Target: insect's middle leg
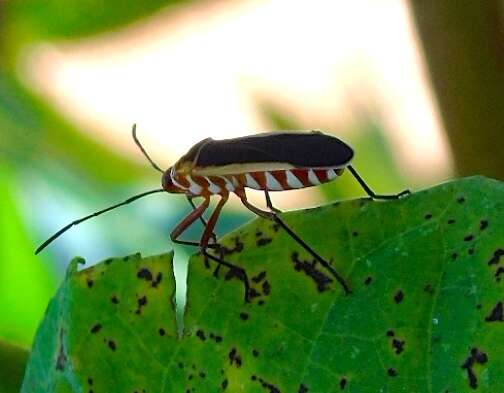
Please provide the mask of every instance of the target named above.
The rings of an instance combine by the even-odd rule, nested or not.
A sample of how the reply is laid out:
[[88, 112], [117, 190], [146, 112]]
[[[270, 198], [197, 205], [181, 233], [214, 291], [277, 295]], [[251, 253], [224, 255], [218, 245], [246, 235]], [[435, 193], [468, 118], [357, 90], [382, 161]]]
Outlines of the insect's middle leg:
[[[192, 197], [188, 195], [186, 197], [193, 210], [197, 208], [196, 207], [193, 201], [193, 197]], [[204, 228], [208, 227], [207, 226], [207, 223], [203, 216], [200, 216], [200, 220]], [[215, 245], [217, 242], [217, 238], [214, 232], [212, 232], [211, 235], [211, 237]], [[217, 248], [216, 246], [215, 248]]]
[[[192, 223], [201, 218], [203, 214], [209, 205], [210, 197], [206, 197], [202, 204], [194, 209], [172, 232], [170, 236], [173, 242], [188, 245], [196, 246], [200, 247], [204, 256], [218, 263], [218, 267], [221, 265], [228, 267], [230, 269], [229, 278], [236, 277], [243, 281], [245, 289], [245, 302], [249, 302], [249, 298], [250, 288], [247, 274], [244, 269], [223, 260], [222, 255], [223, 251], [220, 245], [216, 243], [208, 244], [219, 215], [222, 208], [228, 198], [228, 195], [224, 195], [220, 200], [208, 223], [205, 222], [205, 230], [199, 243], [180, 240], [178, 238]], [[219, 250], [221, 254], [220, 258], [207, 252], [207, 248], [215, 248]]]
[[[284, 229], [289, 235], [292, 238], [317, 260], [322, 266], [327, 269], [340, 284], [343, 287], [345, 294], [350, 294], [351, 290], [343, 277], [324, 259], [317, 253], [293, 231], [285, 223], [278, 215], [275, 211], [270, 212], [262, 210], [251, 204], [247, 200], [245, 192], [241, 191], [238, 195], [245, 206], [254, 213], [264, 218], [274, 221]], [[267, 190], [264, 195], [268, 195]], [[269, 204], [271, 204], [270, 200]]]

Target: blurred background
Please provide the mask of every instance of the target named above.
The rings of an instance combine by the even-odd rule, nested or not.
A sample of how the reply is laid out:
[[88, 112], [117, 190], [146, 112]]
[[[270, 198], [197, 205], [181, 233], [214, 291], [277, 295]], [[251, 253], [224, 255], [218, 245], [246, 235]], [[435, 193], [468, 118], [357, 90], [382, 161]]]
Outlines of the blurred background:
[[[406, 188], [417, 190], [456, 176], [479, 174], [502, 179], [504, 172], [504, 44], [503, 1], [455, 2], [383, 0], [379, 1], [293, 0], [153, 0], [145, 2], [130, 0], [18, 0], [0, 0], [0, 391], [16, 391], [36, 328], [73, 255], [81, 255], [91, 264], [108, 257], [140, 252], [146, 255], [174, 250], [178, 280], [183, 283], [187, 259], [195, 250], [174, 246], [169, 240], [170, 229], [190, 211], [186, 199], [178, 195], [156, 194], [72, 229], [37, 257], [32, 254], [36, 246], [66, 223], [146, 190], [158, 188], [161, 180], [131, 140], [132, 123], [138, 124], [138, 137], [160, 167], [168, 167], [198, 141], [209, 136], [218, 139], [282, 129], [319, 129], [338, 136], [352, 145], [356, 151], [355, 166], [377, 193], [394, 193]], [[349, 176], [337, 181], [319, 188], [273, 194], [273, 200], [282, 209], [297, 209], [364, 194]], [[252, 218], [233, 198], [221, 218], [216, 232], [221, 235]], [[186, 237], [198, 240], [202, 228], [196, 223]], [[251, 196], [260, 204], [262, 194]], [[183, 299], [183, 285], [178, 300]]]

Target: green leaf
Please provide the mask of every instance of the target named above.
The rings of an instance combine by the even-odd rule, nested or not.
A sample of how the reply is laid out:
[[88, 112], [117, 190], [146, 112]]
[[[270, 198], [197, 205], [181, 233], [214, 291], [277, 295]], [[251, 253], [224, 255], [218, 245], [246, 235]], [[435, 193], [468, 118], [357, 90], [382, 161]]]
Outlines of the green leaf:
[[[178, 341], [170, 297], [174, 289], [167, 257], [132, 258], [126, 263], [115, 260], [75, 274], [75, 262], [41, 325], [24, 382], [23, 392], [69, 391], [206, 392], [376, 392], [470, 392], [477, 386], [479, 392], [494, 392], [504, 390], [504, 318], [502, 313], [504, 265], [504, 184], [484, 178], [474, 177], [441, 185], [396, 201], [382, 202], [360, 199], [282, 215], [285, 221], [347, 279], [354, 293], [346, 297], [323, 268], [314, 262], [285, 232], [267, 220], [257, 219], [224, 238], [226, 260], [246, 268], [256, 295], [248, 305], [243, 302], [243, 284], [223, 269], [216, 273], [214, 262], [205, 263], [199, 254], [190, 261], [185, 336]], [[157, 288], [152, 288], [152, 280], [160, 270], [164, 278]], [[143, 267], [152, 273], [142, 280], [137, 277]], [[136, 315], [141, 297], [149, 299]], [[116, 306], [110, 300], [114, 294], [121, 300]], [[100, 331], [91, 332], [100, 323]]]

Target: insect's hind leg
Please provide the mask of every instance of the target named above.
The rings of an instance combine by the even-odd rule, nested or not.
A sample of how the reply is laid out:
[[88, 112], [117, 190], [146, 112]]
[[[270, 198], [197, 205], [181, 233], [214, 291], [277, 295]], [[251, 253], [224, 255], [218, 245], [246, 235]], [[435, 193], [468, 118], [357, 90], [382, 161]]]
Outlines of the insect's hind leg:
[[393, 200], [398, 199], [404, 196], [411, 194], [411, 190], [405, 190], [397, 194], [391, 195], [383, 195], [374, 193], [371, 189], [357, 172], [351, 165], [346, 166], [350, 172], [364, 190], [372, 199]]
[[[275, 211], [270, 212], [264, 211], [256, 207], [249, 203], [244, 192], [238, 195], [245, 206], [254, 213], [264, 218], [270, 219], [275, 222], [285, 230], [289, 235], [292, 238], [319, 262], [323, 267], [329, 271], [342, 287], [346, 295], [350, 294], [351, 290], [343, 277], [324, 259], [317, 253], [305, 242], [291, 229], [285, 223], [278, 215]], [[267, 190], [264, 195], [268, 195]]]

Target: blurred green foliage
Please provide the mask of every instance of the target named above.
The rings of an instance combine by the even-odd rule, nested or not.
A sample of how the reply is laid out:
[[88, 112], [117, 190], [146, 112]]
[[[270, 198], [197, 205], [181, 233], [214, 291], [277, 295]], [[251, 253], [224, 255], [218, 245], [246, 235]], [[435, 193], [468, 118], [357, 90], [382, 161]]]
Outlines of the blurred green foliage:
[[4, 20], [6, 24], [5, 30], [11, 34], [15, 34], [24, 39], [40, 40], [73, 39], [115, 29], [136, 21], [152, 14], [166, 7], [190, 2], [186, 0], [154, 0], [146, 1], [124, 0], [83, 0], [70, 2], [59, 0], [13, 0], [4, 5]]
[[4, 342], [0, 341], [0, 393], [18, 393], [23, 379], [24, 371], [24, 366], [28, 357], [28, 351]]

